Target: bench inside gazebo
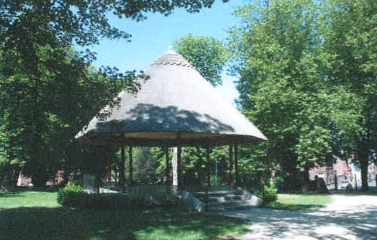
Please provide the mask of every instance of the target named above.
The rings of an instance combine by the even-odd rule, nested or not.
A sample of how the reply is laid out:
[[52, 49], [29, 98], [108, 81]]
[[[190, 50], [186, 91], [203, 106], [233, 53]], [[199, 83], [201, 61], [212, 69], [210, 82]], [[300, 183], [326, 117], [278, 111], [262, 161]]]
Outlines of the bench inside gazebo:
[[[239, 183], [238, 158], [237, 146], [241, 144], [252, 143], [268, 139], [248, 119], [233, 106], [222, 98], [216, 89], [202, 77], [194, 67], [179, 54], [172, 52], [168, 52], [160, 57], [146, 69], [144, 77], [136, 80], [140, 86], [140, 90], [135, 94], [126, 90], [119, 93], [117, 104], [105, 107], [98, 116], [93, 118], [88, 125], [75, 136], [77, 140], [85, 144], [104, 146], [110, 149], [121, 148], [121, 159], [119, 180], [121, 188], [125, 192], [125, 147], [129, 148], [129, 173], [128, 185], [132, 185], [133, 158], [132, 147], [161, 147], [165, 149], [166, 157], [166, 166], [170, 166], [169, 148], [176, 147], [177, 181], [170, 181], [170, 169], [166, 167], [166, 182], [175, 184], [179, 193], [185, 190], [182, 177], [182, 147], [189, 146], [201, 147], [206, 149], [206, 183], [207, 187], [205, 197], [208, 207], [208, 192], [210, 185], [210, 167], [212, 163], [210, 157], [210, 151], [211, 147], [229, 145], [229, 188], [232, 189]], [[200, 198], [200, 192], [196, 195]], [[111, 176], [111, 167], [109, 171]]]

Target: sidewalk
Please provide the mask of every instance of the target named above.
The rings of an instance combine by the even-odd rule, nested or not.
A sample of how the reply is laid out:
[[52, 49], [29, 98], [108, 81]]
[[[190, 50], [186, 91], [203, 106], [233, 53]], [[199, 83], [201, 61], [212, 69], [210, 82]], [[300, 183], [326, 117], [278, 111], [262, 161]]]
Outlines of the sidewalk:
[[223, 214], [228, 216], [237, 217], [250, 220], [251, 224], [250, 232], [241, 238], [245, 240], [258, 239], [311, 239], [342, 239], [346, 240], [367, 239], [377, 239], [377, 196], [345, 195], [333, 195], [333, 203], [326, 207], [315, 211], [309, 210], [293, 211], [265, 209], [264, 208], [242, 211], [223, 212]]

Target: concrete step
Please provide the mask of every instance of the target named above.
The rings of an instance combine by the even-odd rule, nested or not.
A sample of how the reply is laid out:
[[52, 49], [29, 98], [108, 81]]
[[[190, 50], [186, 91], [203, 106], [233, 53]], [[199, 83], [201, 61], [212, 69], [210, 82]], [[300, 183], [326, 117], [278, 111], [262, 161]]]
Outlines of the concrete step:
[[242, 210], [252, 209], [256, 207], [249, 205], [251, 204], [236, 204], [238, 205], [222, 206], [224, 205], [216, 206], [209, 206], [209, 211], [218, 212], [225, 211]]
[[242, 200], [242, 195], [236, 194], [228, 194], [224, 196], [224, 199], [229, 201], [234, 200]]
[[[232, 190], [230, 191], [209, 191], [208, 194], [208, 207], [209, 211], [216, 211], [214, 212], [222, 211], [226, 211], [239, 210], [255, 208], [252, 204], [250, 200], [244, 200], [243, 197], [243, 191]], [[206, 193], [204, 192], [197, 192], [193, 194], [196, 197], [200, 200], [205, 203], [206, 201]]]
[[[239, 200], [243, 200], [242, 196], [238, 195], [226, 195], [224, 196], [219, 197], [215, 197], [209, 196], [208, 198], [208, 202], [211, 203], [221, 203], [230, 201]], [[205, 202], [205, 197], [198, 197], [201, 201]]]
[[[209, 196], [214, 197], [219, 197], [227, 195], [239, 195], [243, 194], [238, 191], [234, 190], [232, 191], [209, 191], [208, 194]], [[194, 192], [196, 193], [192, 193], [196, 196], [204, 196], [207, 194], [204, 192]]]

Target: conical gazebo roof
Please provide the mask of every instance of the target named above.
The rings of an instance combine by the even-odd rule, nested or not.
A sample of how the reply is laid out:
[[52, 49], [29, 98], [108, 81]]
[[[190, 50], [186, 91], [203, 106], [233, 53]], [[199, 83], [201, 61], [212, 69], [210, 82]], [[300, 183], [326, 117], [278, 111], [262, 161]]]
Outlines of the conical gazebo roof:
[[144, 73], [149, 79], [137, 79], [142, 88], [135, 94], [123, 90], [119, 95], [119, 104], [114, 108], [107, 107], [101, 111], [108, 113], [106, 118], [100, 119], [96, 117], [91, 120], [88, 126], [75, 136], [79, 141], [94, 144], [109, 144], [119, 142], [135, 146], [167, 146], [190, 145], [220, 145], [252, 142], [256, 140], [266, 140], [265, 136], [241, 113], [233, 106], [222, 98], [216, 89], [202, 77], [196, 69], [180, 55], [170, 51], [159, 58], [148, 67]]

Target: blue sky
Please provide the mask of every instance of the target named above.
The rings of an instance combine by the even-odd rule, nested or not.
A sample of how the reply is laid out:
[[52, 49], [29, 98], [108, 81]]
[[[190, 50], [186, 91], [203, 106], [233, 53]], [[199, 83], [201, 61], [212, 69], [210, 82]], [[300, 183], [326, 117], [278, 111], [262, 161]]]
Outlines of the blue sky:
[[[211, 9], [202, 9], [199, 13], [191, 14], [181, 9], [175, 10], [172, 14], [167, 17], [160, 14], [147, 14], [147, 19], [141, 22], [137, 22], [125, 19], [119, 19], [116, 17], [110, 17], [111, 24], [133, 35], [130, 43], [123, 40], [113, 40], [103, 39], [99, 45], [93, 47], [92, 50], [97, 52], [97, 59], [93, 64], [98, 67], [105, 65], [116, 67], [123, 71], [130, 70], [143, 70], [153, 61], [158, 57], [168, 51], [174, 41], [175, 40], [190, 33], [201, 36], [211, 36], [221, 40], [227, 38], [227, 29], [237, 23], [237, 18], [231, 14], [237, 7], [246, 2], [242, 0], [232, 0], [227, 3], [223, 3], [217, 0]], [[238, 97], [238, 93], [233, 83], [234, 77], [227, 76], [225, 72], [223, 74], [223, 85], [217, 88], [220, 92], [228, 101], [233, 102], [234, 98]]]

